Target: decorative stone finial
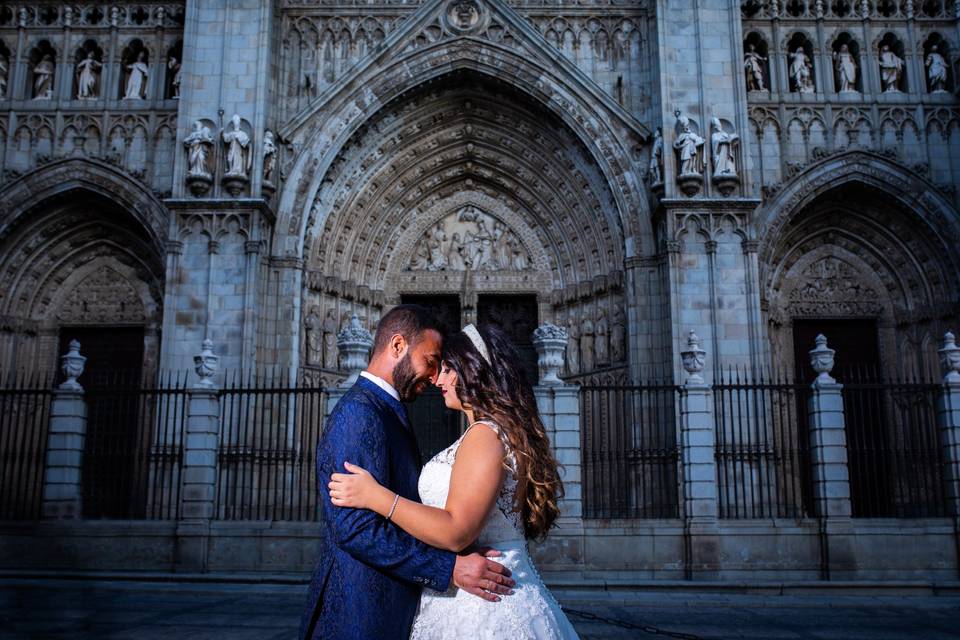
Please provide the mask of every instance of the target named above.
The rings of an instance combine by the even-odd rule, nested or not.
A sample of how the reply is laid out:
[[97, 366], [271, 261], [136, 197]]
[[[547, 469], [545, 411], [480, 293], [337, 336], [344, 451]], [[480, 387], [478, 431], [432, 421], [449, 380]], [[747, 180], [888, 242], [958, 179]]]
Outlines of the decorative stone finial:
[[566, 329], [547, 322], [539, 326], [533, 333], [533, 343], [538, 355], [538, 366], [542, 374], [540, 385], [559, 385], [564, 383], [558, 376], [559, 371], [563, 369], [565, 362], [564, 358], [568, 337], [568, 333]]
[[212, 379], [217, 372], [219, 367], [219, 357], [213, 353], [213, 341], [208, 338], [203, 340], [201, 354], [194, 356], [195, 370], [200, 380], [196, 386], [204, 388], [211, 388], [215, 385]]
[[811, 366], [818, 375], [814, 383], [829, 384], [837, 383], [835, 379], [829, 375], [834, 365], [834, 360], [835, 350], [831, 349], [827, 347], [827, 338], [822, 334], [818, 334], [815, 339], [816, 347], [809, 352]]
[[83, 374], [86, 358], [79, 353], [81, 345], [77, 340], [70, 340], [68, 347], [68, 352], [61, 356], [61, 371], [67, 379], [59, 385], [59, 389], [79, 391], [83, 391], [83, 387], [77, 382], [77, 378]]
[[960, 383], [960, 348], [956, 344], [955, 335], [949, 331], [944, 335], [943, 342], [943, 347], [939, 350], [941, 367], [944, 372], [944, 383]]
[[356, 381], [360, 373], [368, 364], [370, 351], [373, 345], [373, 338], [370, 332], [363, 327], [357, 315], [353, 314], [348, 325], [337, 334], [337, 346], [342, 358], [342, 367], [348, 371], [349, 375], [339, 386], [346, 387], [352, 386]]
[[704, 368], [706, 351], [701, 348], [701, 340], [692, 329], [688, 334], [687, 344], [688, 348], [681, 352], [682, 362], [684, 368], [688, 375], [686, 382], [687, 385], [695, 385], [704, 384], [704, 379], [700, 374]]

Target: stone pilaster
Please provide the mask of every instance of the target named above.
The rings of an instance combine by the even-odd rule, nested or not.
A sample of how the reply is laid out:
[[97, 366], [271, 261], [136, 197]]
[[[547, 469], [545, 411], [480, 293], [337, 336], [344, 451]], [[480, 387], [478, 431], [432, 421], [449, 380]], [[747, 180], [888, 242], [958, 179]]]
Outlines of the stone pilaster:
[[944, 475], [948, 512], [960, 526], [960, 347], [956, 347], [955, 336], [951, 333], [947, 333], [944, 338], [944, 347], [940, 349], [941, 363], [945, 373], [937, 403], [937, 413], [940, 441], [944, 464]]
[[218, 460], [220, 411], [218, 391], [212, 380], [217, 371], [218, 363], [217, 357], [212, 352], [212, 343], [206, 339], [203, 351], [195, 357], [197, 374], [200, 379], [189, 392], [188, 408], [182, 474], [181, 513], [177, 531], [175, 570], [193, 572], [206, 570], [210, 523], [214, 516]]
[[812, 392], [809, 401], [809, 436], [813, 487], [814, 509], [820, 520], [822, 553], [822, 577], [829, 579], [851, 575], [856, 567], [851, 516], [851, 505], [842, 386], [828, 374], [833, 366], [834, 349], [828, 349], [826, 338], [821, 334], [816, 340], [816, 348], [810, 351], [811, 364], [818, 376], [812, 385]]
[[683, 492], [683, 508], [682, 517], [684, 521], [686, 576], [692, 579], [716, 577], [719, 567], [719, 542], [717, 526], [718, 511], [717, 478], [715, 455], [715, 431], [712, 407], [712, 390], [700, 375], [705, 361], [705, 353], [695, 332], [689, 331], [686, 350], [681, 352], [684, 368], [689, 375], [681, 390], [680, 415], [680, 437]]
[[78, 519], [82, 517], [82, 463], [86, 429], [86, 409], [83, 388], [55, 389], [51, 409], [44, 476], [42, 512], [44, 518], [63, 519]]

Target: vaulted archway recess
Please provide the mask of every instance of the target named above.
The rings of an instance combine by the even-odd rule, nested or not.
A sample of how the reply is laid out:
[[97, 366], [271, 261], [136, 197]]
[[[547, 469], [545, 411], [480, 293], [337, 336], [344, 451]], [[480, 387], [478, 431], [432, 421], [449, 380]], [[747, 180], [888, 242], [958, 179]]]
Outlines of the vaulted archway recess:
[[[374, 324], [383, 306], [398, 303], [404, 294], [443, 294], [460, 296], [466, 322], [483, 294], [523, 294], [537, 296], [540, 320], [565, 324], [571, 319], [603, 317], [602, 330], [610, 335], [600, 349], [603, 362], [590, 358], [596, 367], [625, 362], [623, 267], [626, 255], [625, 234], [619, 211], [607, 180], [582, 141], [555, 115], [510, 85], [475, 72], [460, 70], [427, 82], [389, 102], [350, 137], [326, 172], [310, 207], [303, 246], [308, 292], [302, 311], [308, 329], [330, 316], [339, 327], [354, 312]], [[321, 361], [319, 340], [312, 348], [306, 335], [303, 344], [308, 361]]]

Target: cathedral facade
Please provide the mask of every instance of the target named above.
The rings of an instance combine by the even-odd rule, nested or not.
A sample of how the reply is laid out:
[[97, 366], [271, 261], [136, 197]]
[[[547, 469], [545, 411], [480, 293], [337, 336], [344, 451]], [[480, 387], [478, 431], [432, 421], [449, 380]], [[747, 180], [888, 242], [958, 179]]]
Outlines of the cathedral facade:
[[[708, 386], [728, 380], [724, 371], [808, 371], [816, 334], [825, 334], [840, 363], [940, 380], [941, 337], [960, 326], [960, 5], [951, 0], [423, 0], [188, 0], [184, 2], [9, 2], [0, 7], [0, 370], [55, 369], [70, 340], [79, 339], [90, 372], [128, 371], [139, 377], [190, 368], [208, 339], [222, 371], [278, 369], [289, 384], [338, 385], [348, 369], [336, 336], [353, 320], [372, 332], [380, 316], [399, 302], [426, 302], [453, 327], [490, 320], [508, 327], [536, 370], [532, 331], [549, 322], [566, 341], [561, 376], [567, 385], [627, 387], [654, 379], [665, 386], [682, 385], [691, 371]], [[652, 521], [614, 514], [595, 519], [597, 545], [586, 565], [610, 569], [623, 549], [603, 538], [681, 541], [691, 523], [674, 518], [654, 532]], [[567, 543], [562, 538], [542, 556], [566, 571]], [[658, 554], [649, 571], [684, 573]], [[683, 366], [703, 348], [706, 365]], [[588, 449], [585, 426], [573, 448]]]

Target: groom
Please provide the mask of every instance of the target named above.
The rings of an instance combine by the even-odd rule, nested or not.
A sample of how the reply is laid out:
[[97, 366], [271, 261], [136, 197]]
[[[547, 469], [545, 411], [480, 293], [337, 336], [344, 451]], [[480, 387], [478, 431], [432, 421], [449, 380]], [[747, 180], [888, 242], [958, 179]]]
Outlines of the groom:
[[[332, 472], [344, 472], [345, 459], [366, 469], [382, 484], [407, 499], [419, 500], [417, 486], [421, 457], [402, 402], [412, 400], [437, 379], [443, 337], [436, 322], [424, 308], [414, 305], [399, 305], [382, 317], [379, 323], [369, 366], [333, 409], [317, 449], [317, 481], [324, 514], [323, 536], [320, 545], [320, 558], [313, 576], [300, 630], [300, 640], [340, 639], [407, 639], [423, 587], [443, 592], [453, 585], [488, 600], [496, 600], [496, 594], [506, 594], [514, 583], [507, 568], [479, 554], [460, 555], [431, 547], [417, 540], [372, 511], [332, 506], [327, 489]], [[492, 549], [486, 555], [500, 555]]]

